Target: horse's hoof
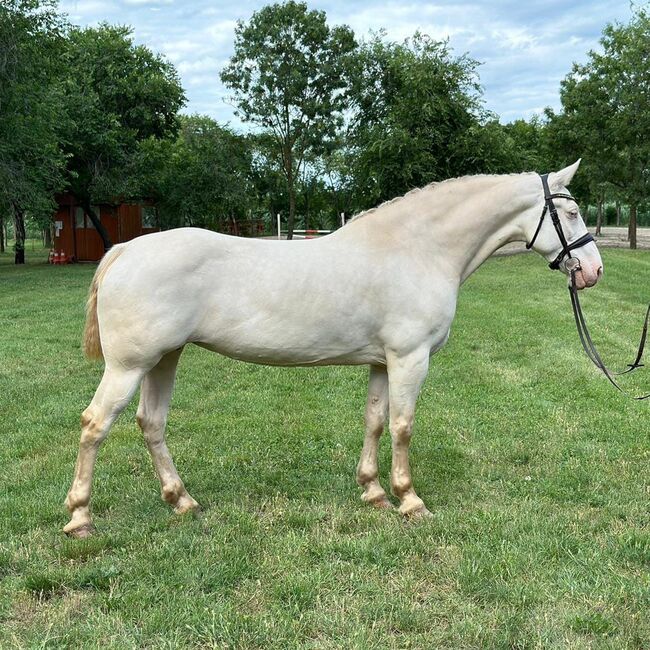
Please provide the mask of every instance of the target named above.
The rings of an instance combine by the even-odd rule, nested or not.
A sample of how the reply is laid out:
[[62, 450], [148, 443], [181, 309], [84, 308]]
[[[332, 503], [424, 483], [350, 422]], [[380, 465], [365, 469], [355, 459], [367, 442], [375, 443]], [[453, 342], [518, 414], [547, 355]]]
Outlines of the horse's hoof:
[[361, 499], [366, 503], [376, 508], [386, 510], [393, 508], [393, 504], [388, 499], [385, 492], [380, 488], [370, 488], [361, 495]]
[[386, 496], [382, 496], [370, 501], [368, 501], [372, 506], [378, 509], [385, 510], [389, 510], [393, 509], [393, 505]]
[[410, 520], [416, 520], [425, 519], [433, 517], [433, 515], [424, 505], [422, 507], [412, 511], [405, 513], [403, 513], [406, 518]]
[[404, 503], [402, 505], [399, 509], [400, 514], [406, 519], [411, 520], [419, 520], [431, 517], [434, 515], [429, 511], [421, 500], [417, 498]]
[[178, 515], [183, 515], [190, 512], [197, 514], [200, 512], [200, 505], [192, 497], [186, 496], [188, 497], [181, 497], [178, 501], [174, 509], [174, 513]]
[[96, 531], [96, 530], [92, 523], [87, 523], [80, 526], [77, 526], [73, 528], [69, 524], [64, 527], [64, 533], [70, 537], [77, 539], [84, 539], [89, 537], [93, 535]]

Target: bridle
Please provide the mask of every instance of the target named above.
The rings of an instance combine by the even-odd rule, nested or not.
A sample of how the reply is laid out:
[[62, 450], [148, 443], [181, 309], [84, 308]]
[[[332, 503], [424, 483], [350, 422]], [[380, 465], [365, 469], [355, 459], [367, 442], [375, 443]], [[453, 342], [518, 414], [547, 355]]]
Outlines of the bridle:
[[593, 236], [588, 232], [573, 242], [567, 243], [557, 211], [553, 199], [562, 198], [575, 201], [574, 197], [569, 194], [559, 193], [551, 193], [548, 182], [548, 174], [540, 175], [544, 191], [544, 196], [545, 204], [536, 230], [530, 242], [526, 244], [526, 248], [530, 249], [534, 244], [543, 224], [546, 214], [549, 213], [554, 227], [560, 241], [562, 248], [560, 252], [554, 260], [549, 264], [549, 268], [553, 270], [559, 270], [561, 262], [568, 256], [571, 260], [571, 251], [581, 247], [594, 240]]
[[571, 243], [567, 242], [553, 199], [562, 198], [576, 201], [571, 195], [562, 193], [551, 193], [548, 182], [548, 174], [540, 175], [544, 191], [544, 207], [536, 230], [530, 242], [525, 245], [528, 250], [532, 247], [541, 229], [546, 213], [550, 214], [552, 222], [562, 247], [560, 252], [548, 266], [553, 270], [559, 270], [561, 264], [564, 259], [568, 257], [565, 267], [570, 273], [571, 280], [569, 290], [575, 321], [582, 346], [589, 359], [600, 369], [614, 387], [626, 396], [636, 400], [644, 400], [650, 398], [650, 394], [639, 396], [631, 396], [617, 383], [614, 377], [629, 373], [644, 365], [641, 361], [647, 336], [648, 324], [650, 317], [650, 304], [646, 312], [644, 324], [636, 358], [624, 371], [615, 374], [604, 364], [591, 338], [579, 300], [575, 276], [576, 272], [581, 269], [579, 259], [572, 257], [571, 251], [579, 248], [594, 240], [593, 235], [586, 233]]

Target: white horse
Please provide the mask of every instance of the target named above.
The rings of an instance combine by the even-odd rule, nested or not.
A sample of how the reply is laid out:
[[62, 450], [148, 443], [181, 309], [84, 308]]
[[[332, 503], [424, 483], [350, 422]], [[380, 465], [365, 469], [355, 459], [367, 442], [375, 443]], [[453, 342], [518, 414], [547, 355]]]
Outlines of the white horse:
[[[364, 441], [356, 478], [363, 490], [362, 499], [379, 507], [392, 507], [378, 479], [377, 448], [388, 415], [392, 444], [391, 486], [403, 515], [420, 516], [429, 514], [413, 487], [407, 458], [416, 401], [428, 369], [430, 356], [447, 342], [461, 284], [496, 250], [509, 241], [531, 241], [545, 202], [539, 175], [526, 174], [464, 177], [430, 185], [362, 214], [328, 237], [309, 241], [283, 242], [235, 238], [204, 230], [185, 228], [147, 235], [112, 248], [100, 263], [91, 286], [84, 343], [88, 357], [104, 357], [105, 371], [93, 399], [81, 417], [82, 433], [74, 479], [65, 503], [72, 517], [63, 530], [80, 538], [93, 532], [89, 505], [93, 470], [98, 450], [115, 419], [141, 385], [137, 417], [161, 483], [162, 497], [180, 514], [199, 507], [180, 479], [165, 442], [164, 431], [178, 360], [185, 344], [193, 343], [236, 359], [263, 364], [294, 366], [338, 364], [366, 364], [370, 366]], [[579, 288], [595, 285], [602, 272], [602, 261], [593, 241], [573, 251], [582, 266], [576, 277]], [[555, 201], [566, 239], [572, 242], [587, 231], [574, 201], [562, 197]], [[550, 262], [561, 248], [553, 225], [545, 219], [533, 248]], [[565, 191], [580, 161], [548, 177], [552, 191]]]

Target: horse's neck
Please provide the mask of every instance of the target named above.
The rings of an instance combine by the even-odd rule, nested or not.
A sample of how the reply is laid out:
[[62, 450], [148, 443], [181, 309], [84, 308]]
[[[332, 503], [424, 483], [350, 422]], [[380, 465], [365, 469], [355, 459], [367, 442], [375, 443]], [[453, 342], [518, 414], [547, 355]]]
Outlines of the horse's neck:
[[522, 239], [522, 232], [518, 218], [524, 208], [521, 201], [508, 199], [502, 202], [497, 198], [478, 194], [465, 209], [461, 205], [456, 214], [450, 214], [451, 228], [447, 227], [446, 248], [455, 263], [454, 267], [462, 284], [474, 271], [496, 251], [505, 244]]
[[[530, 198], [519, 192], [516, 179], [469, 177], [427, 188], [418, 193], [386, 206], [382, 227], [397, 233], [395, 240], [400, 241], [412, 252], [438, 266], [442, 265], [448, 274], [454, 274], [460, 284], [496, 250], [508, 242], [522, 240], [522, 232], [519, 217], [529, 206]], [[374, 221], [380, 214], [368, 218]]]

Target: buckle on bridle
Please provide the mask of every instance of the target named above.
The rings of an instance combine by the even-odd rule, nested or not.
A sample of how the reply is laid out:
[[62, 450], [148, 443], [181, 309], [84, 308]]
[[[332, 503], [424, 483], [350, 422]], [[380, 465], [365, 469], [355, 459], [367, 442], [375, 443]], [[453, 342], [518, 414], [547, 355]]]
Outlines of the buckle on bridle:
[[580, 261], [577, 257], [569, 257], [565, 263], [565, 267], [568, 272], [571, 273], [575, 271], [581, 270]]

